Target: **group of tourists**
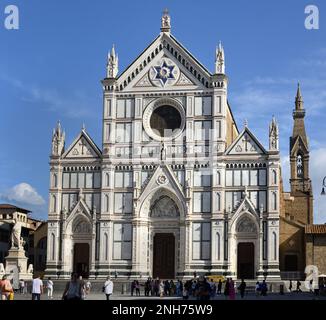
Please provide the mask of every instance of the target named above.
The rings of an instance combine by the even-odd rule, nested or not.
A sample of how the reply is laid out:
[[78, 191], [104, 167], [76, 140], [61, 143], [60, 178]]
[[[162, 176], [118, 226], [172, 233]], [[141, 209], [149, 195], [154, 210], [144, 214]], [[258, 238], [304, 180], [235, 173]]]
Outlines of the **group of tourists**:
[[[223, 288], [223, 292], [226, 298], [231, 300], [235, 299], [237, 289], [238, 291], [243, 299], [246, 289], [246, 283], [242, 280], [238, 288], [236, 286], [235, 282], [230, 278], [226, 279], [224, 286], [221, 278], [217, 283], [212, 279], [206, 278], [204, 276], [196, 277], [183, 283], [180, 279], [174, 282], [173, 280], [164, 280], [148, 278], [146, 282], [141, 286], [144, 286], [144, 296], [158, 296], [162, 297], [167, 296], [183, 297], [183, 299], [195, 298], [199, 300], [207, 300], [215, 298], [216, 295], [222, 295], [222, 286]], [[140, 295], [140, 286], [138, 281], [134, 280], [131, 284], [131, 295], [133, 296], [136, 287], [136, 295]]]

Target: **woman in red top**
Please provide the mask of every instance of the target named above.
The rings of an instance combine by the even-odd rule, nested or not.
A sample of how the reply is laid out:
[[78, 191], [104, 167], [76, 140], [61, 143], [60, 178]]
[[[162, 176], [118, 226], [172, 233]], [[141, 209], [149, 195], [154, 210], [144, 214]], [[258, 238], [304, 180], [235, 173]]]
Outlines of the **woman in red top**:
[[2, 281], [0, 283], [1, 295], [1, 299], [4, 300], [9, 300], [9, 297], [10, 293], [13, 293], [13, 289], [11, 284], [10, 281], [11, 280], [8, 280], [6, 275], [5, 274], [2, 278]]

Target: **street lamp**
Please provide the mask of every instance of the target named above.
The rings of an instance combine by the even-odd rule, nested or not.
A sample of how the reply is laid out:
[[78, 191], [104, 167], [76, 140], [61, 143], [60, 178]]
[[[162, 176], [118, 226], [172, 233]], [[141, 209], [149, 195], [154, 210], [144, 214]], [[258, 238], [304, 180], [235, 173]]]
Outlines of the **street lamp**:
[[322, 188], [321, 194], [322, 196], [326, 195], [325, 189], [326, 185], [326, 175], [323, 179]]

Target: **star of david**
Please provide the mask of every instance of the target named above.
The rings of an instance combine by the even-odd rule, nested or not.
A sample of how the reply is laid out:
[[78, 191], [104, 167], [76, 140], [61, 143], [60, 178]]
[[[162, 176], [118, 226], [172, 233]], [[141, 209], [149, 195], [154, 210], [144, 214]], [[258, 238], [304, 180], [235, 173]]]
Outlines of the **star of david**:
[[154, 68], [156, 72], [155, 80], [160, 80], [164, 86], [166, 82], [170, 79], [175, 79], [172, 72], [174, 68], [174, 66], [168, 66], [166, 62], [164, 60], [162, 66], [158, 66], [154, 67]]

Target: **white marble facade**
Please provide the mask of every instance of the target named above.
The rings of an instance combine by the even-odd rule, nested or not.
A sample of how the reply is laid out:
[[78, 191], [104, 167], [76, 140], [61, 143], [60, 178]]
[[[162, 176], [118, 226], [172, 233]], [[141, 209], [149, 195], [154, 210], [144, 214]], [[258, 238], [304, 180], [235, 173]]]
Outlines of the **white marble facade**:
[[243, 129], [231, 144], [227, 142], [233, 117], [227, 100], [228, 79], [225, 73], [224, 51], [221, 45], [217, 48], [215, 73], [211, 73], [201, 64], [171, 34], [169, 17], [163, 17], [161, 33], [124, 72], [118, 74], [118, 59], [114, 49], [109, 53], [108, 60], [107, 77], [103, 81], [103, 134], [102, 149], [98, 148], [84, 128], [69, 147], [65, 148], [65, 135], [59, 123], [53, 133], [52, 152], [50, 163], [50, 183], [48, 228], [47, 275], [67, 278], [73, 270], [86, 274], [93, 278], [102, 278], [109, 274], [123, 277], [158, 276], [162, 277], [185, 278], [198, 274], [220, 274], [240, 277], [239, 271], [247, 278], [279, 277], [279, 224], [280, 160], [278, 148], [278, 131], [276, 121], [272, 121], [269, 132], [270, 142], [269, 149], [265, 149], [245, 124]]

